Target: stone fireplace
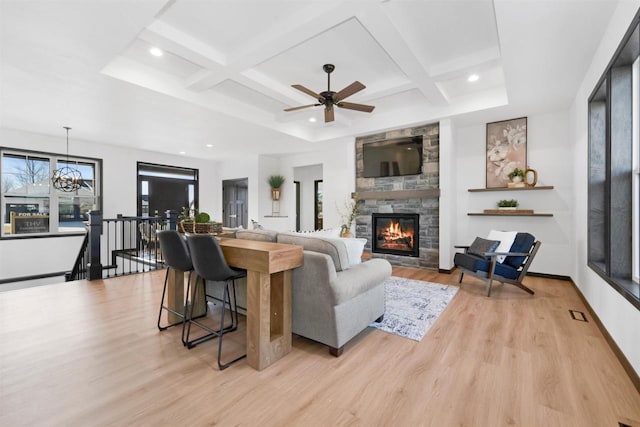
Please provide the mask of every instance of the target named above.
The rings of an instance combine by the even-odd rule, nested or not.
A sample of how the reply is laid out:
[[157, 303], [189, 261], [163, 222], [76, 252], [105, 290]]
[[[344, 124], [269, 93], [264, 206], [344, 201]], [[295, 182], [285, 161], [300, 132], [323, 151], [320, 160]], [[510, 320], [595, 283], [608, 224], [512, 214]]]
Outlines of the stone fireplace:
[[[356, 138], [356, 191], [353, 196], [358, 200], [359, 214], [356, 219], [356, 236], [368, 239], [364, 250], [371, 252], [373, 258], [384, 258], [395, 265], [424, 268], [437, 270], [439, 265], [439, 126], [437, 123]], [[364, 178], [363, 144], [416, 135], [423, 135], [422, 171], [420, 175], [389, 176], [370, 178]], [[398, 238], [393, 244], [383, 242], [381, 251], [378, 236], [374, 228], [374, 216], [384, 218], [398, 214], [402, 216], [409, 214], [418, 218], [414, 229], [410, 254], [407, 247], [402, 248], [401, 253], [397, 251], [402, 238]], [[405, 225], [403, 221], [399, 226], [403, 229], [401, 233], [408, 233], [404, 229]]]
[[372, 252], [415, 257], [419, 256], [419, 240], [418, 236], [419, 228], [419, 214], [372, 213]]

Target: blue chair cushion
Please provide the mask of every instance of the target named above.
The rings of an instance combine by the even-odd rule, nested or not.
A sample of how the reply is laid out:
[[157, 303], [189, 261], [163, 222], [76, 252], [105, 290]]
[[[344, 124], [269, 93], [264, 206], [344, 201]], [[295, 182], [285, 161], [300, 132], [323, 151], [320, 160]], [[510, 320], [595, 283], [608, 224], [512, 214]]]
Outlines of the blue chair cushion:
[[[526, 253], [530, 252], [532, 247], [535, 242], [535, 237], [528, 233], [517, 233], [513, 243], [510, 249], [510, 252], [515, 252]], [[516, 269], [520, 267], [525, 260], [526, 256], [510, 256], [506, 257], [503, 263]]]
[[[490, 264], [490, 262], [483, 257], [479, 257], [474, 255], [462, 253], [456, 253], [454, 257], [454, 264], [458, 266], [474, 272], [481, 271], [488, 272]], [[519, 273], [516, 269], [509, 265], [505, 265], [504, 263], [496, 263], [494, 274], [510, 279], [518, 279]]]

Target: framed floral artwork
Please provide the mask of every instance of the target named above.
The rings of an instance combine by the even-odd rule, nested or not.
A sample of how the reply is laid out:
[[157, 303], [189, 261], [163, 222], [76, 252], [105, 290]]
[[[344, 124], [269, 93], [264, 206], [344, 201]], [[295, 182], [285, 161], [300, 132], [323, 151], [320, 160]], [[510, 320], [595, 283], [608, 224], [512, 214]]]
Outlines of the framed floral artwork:
[[516, 167], [524, 171], [527, 167], [526, 157], [527, 151], [527, 117], [520, 118], [490, 123], [487, 123], [486, 134], [486, 188], [496, 188], [507, 187], [509, 182], [509, 175]]

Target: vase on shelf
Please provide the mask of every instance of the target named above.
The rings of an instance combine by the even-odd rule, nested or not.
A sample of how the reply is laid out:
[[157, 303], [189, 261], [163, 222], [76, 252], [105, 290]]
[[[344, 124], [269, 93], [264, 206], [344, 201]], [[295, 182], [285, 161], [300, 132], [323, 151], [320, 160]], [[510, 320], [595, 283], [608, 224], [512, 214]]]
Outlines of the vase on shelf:
[[350, 228], [345, 225], [343, 225], [341, 229], [340, 237], [345, 238], [353, 238], [354, 236]]

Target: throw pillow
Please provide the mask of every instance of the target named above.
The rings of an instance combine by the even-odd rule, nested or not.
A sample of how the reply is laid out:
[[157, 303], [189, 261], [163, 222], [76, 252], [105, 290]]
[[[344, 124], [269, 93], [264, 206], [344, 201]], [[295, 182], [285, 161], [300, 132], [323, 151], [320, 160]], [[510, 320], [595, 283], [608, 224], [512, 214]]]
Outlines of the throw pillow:
[[353, 266], [361, 263], [362, 254], [366, 243], [368, 239], [360, 238], [339, 238], [344, 242], [346, 246], [349, 260], [349, 265]]
[[489, 240], [478, 237], [477, 236], [469, 248], [468, 247], [467, 253], [478, 256], [484, 258], [489, 259], [490, 257], [485, 256], [485, 253], [490, 252], [494, 252], [498, 246], [499, 246], [500, 242], [496, 240]]
[[[495, 252], [500, 252], [504, 253], [509, 252], [514, 241], [517, 233], [516, 231], [503, 231], [491, 230], [487, 238], [489, 240], [497, 240], [501, 242], [495, 250]], [[497, 256], [497, 262], [503, 263], [506, 257], [505, 255]]]

